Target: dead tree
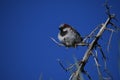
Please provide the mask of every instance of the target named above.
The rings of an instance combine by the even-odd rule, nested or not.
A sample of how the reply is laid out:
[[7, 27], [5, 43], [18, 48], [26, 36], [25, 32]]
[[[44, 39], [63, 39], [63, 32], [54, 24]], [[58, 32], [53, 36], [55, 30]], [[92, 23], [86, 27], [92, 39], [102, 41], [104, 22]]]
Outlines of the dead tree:
[[[90, 80], [92, 80], [91, 76], [84, 70], [84, 68], [89, 59], [90, 56], [93, 56], [95, 63], [96, 64], [99, 77], [99, 80], [112, 80], [112, 77], [106, 77], [108, 78], [103, 77], [102, 73], [101, 73], [99, 64], [98, 60], [97, 55], [96, 47], [100, 49], [101, 52], [104, 59], [105, 70], [107, 70], [106, 65], [106, 57], [102, 50], [102, 48], [99, 44], [98, 41], [106, 30], [112, 31], [111, 32], [111, 34], [108, 45], [109, 48], [109, 46], [113, 32], [115, 31], [114, 28], [117, 29], [117, 26], [111, 22], [113, 21], [111, 20], [115, 19], [115, 14], [111, 14], [110, 11], [110, 6], [109, 8], [108, 4], [105, 4], [106, 9], [106, 13], [108, 16], [107, 20], [98, 27], [97, 27], [83, 40], [85, 41], [89, 38], [93, 36], [93, 32], [94, 34], [95, 32], [99, 27], [99, 30], [94, 37], [90, 43], [89, 42], [88, 48], [85, 53], [82, 60], [77, 62], [77, 65], [74, 64], [74, 67], [75, 65], [77, 69], [76, 70], [74, 73], [72, 73], [69, 79], [70, 80], [82, 80], [81, 73], [85, 73], [88, 77]], [[110, 25], [114, 27], [112, 29], [107, 26]]]
[[[104, 64], [106, 72], [107, 74], [108, 72], [107, 73], [106, 61], [106, 57], [103, 51], [101, 46], [98, 41], [99, 41], [99, 40], [103, 35], [104, 32], [108, 30], [109, 31], [111, 31], [111, 33], [110, 37], [108, 41], [108, 49], [109, 51], [109, 47], [113, 32], [116, 32], [114, 31], [119, 30], [118, 26], [115, 25], [112, 21], [112, 20], [116, 20], [115, 14], [111, 14], [110, 11], [110, 6], [108, 6], [108, 3], [105, 3], [106, 13], [108, 17], [105, 22], [101, 24], [102, 25], [96, 27], [88, 36], [84, 38], [83, 42], [87, 42], [90, 38], [90, 42], [87, 43], [90, 45], [87, 45], [87, 49], [82, 59], [83, 60], [78, 61], [77, 59], [75, 63], [71, 65], [67, 68], [65, 68], [60, 60], [58, 60], [58, 61], [60, 65], [65, 71], [69, 71], [70, 70], [74, 67], [76, 67], [76, 68], [75, 72], [72, 73], [69, 79], [70, 80], [82, 80], [81, 72], [82, 73], [83, 73], [88, 76], [89, 80], [92, 80], [92, 78], [84, 68], [86, 65], [91, 55], [92, 57], [93, 55], [93, 58], [95, 62], [97, 69], [99, 77], [99, 80], [112, 80], [112, 77], [103, 77], [102, 73], [101, 72], [100, 67], [97, 56], [98, 56], [96, 48], [98, 48], [100, 51], [104, 60]], [[64, 46], [60, 44], [54, 39], [54, 38], [51, 38], [54, 42], [60, 46]], [[113, 27], [111, 29], [109, 26], [109, 25]]]
[[[101, 46], [98, 42], [98, 41], [106, 30], [112, 31], [111, 32], [111, 33], [110, 37], [108, 41], [108, 50], [109, 48], [110, 43], [112, 36], [113, 32], [119, 28], [114, 24], [112, 22], [113, 19], [115, 19], [115, 14], [111, 14], [110, 12], [110, 8], [107, 3], [105, 5], [106, 9], [106, 13], [108, 16], [107, 20], [99, 26], [94, 29], [87, 37], [85, 37], [83, 41], [86, 42], [86, 40], [90, 39], [91, 38], [92, 38], [91, 43], [90, 41], [87, 49], [84, 55], [82, 60], [78, 61], [77, 61], [72, 65], [66, 69], [63, 65], [59, 59], [59, 63], [63, 69], [67, 71], [74, 67], [75, 67], [77, 68], [75, 72], [72, 73], [69, 79], [70, 80], [82, 80], [81, 73], [83, 73], [87, 75], [89, 79], [90, 80], [92, 80], [91, 76], [87, 73], [88, 72], [84, 70], [84, 68], [89, 59], [90, 56], [93, 56], [97, 69], [99, 77], [99, 80], [112, 80], [112, 77], [105, 77], [107, 78], [103, 77], [103, 76], [100, 70], [100, 67], [97, 56], [97, 52], [96, 48], [98, 48], [100, 51], [103, 57], [104, 61], [105, 70], [107, 71], [106, 62], [106, 57], [103, 51], [102, 52], [102, 48]], [[110, 25], [114, 27], [112, 29], [107, 26]], [[99, 30], [96, 34], [96, 29], [97, 31], [99, 28]], [[96, 35], [93, 35], [94, 34]]]

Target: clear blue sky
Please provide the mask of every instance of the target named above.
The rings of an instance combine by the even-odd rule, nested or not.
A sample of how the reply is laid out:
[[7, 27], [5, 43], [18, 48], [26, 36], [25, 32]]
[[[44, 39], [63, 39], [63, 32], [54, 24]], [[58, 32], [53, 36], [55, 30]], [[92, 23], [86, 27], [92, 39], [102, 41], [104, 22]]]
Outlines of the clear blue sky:
[[[67, 23], [71, 25], [80, 32], [81, 35], [84, 36], [88, 34], [98, 25], [104, 22], [107, 18], [106, 14], [105, 13], [105, 9], [103, 6], [104, 0], [36, 0], [38, 1], [32, 0], [1, 0], [0, 3], [0, 80], [38, 80], [41, 73], [43, 76], [43, 80], [68, 80], [70, 73], [65, 72], [60, 66], [57, 61], [58, 58], [61, 59], [66, 66], [69, 64], [74, 62], [73, 55], [77, 57], [78, 59], [82, 59], [82, 57], [86, 49], [86, 48], [79, 47], [76, 49], [72, 49], [74, 48], [67, 49], [64, 47], [59, 47], [54, 43], [51, 41], [49, 37], [53, 36], [56, 40], [57, 39], [58, 29], [59, 25], [63, 23]], [[109, 53], [107, 53], [106, 48], [108, 38], [110, 33], [107, 31], [104, 38], [100, 40], [100, 41], [103, 47], [107, 57], [108, 63], [108, 68], [113, 76], [114, 80], [119, 80], [120, 78], [118, 72], [118, 43], [120, 36], [120, 34], [116, 33], [113, 36]], [[97, 80], [96, 68], [93, 60], [92, 57], [91, 57], [85, 68], [90, 74], [92, 78], [93, 76], [93, 80]], [[120, 24], [120, 0], [110, 0], [109, 2], [112, 7], [112, 12], [116, 14], [119, 21], [119, 23], [118, 23], [114, 21], [116, 24]]]

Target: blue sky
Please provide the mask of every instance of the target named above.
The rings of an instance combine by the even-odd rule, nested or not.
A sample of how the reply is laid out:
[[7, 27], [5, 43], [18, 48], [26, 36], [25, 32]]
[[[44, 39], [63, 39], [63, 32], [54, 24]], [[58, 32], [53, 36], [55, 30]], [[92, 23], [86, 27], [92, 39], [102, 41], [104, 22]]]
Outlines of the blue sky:
[[[106, 14], [105, 13], [105, 9], [103, 6], [104, 0], [36, 0], [38, 1], [32, 0], [1, 0], [0, 3], [0, 38], [1, 36], [0, 43], [0, 80], [38, 80], [40, 76], [41, 73], [43, 77], [43, 80], [68, 80], [70, 74], [69, 72], [65, 72], [60, 66], [57, 61], [58, 58], [61, 59], [66, 66], [69, 64], [74, 62], [73, 56], [75, 56], [79, 59], [82, 59], [82, 57], [87, 48], [85, 47], [79, 47], [75, 49], [73, 48], [67, 49], [64, 47], [58, 47], [55, 43], [51, 41], [49, 37], [54, 37], [57, 41], [58, 28], [60, 24], [65, 23], [72, 25], [76, 29], [79, 31], [82, 36], [86, 36], [87, 35], [98, 25], [104, 22], [107, 18]], [[107, 57], [108, 63], [108, 68], [113, 76], [114, 80], [118, 80], [120, 79], [118, 69], [118, 43], [120, 35], [119, 33], [115, 33], [113, 36], [109, 53], [107, 53], [106, 49], [107, 41], [109, 37], [110, 31], [109, 33], [108, 31], [104, 33], [104, 37], [100, 40], [100, 42], [103, 47]], [[120, 0], [112, 0], [108, 2], [112, 5], [111, 11], [117, 15], [118, 23], [114, 21], [115, 24], [120, 24]], [[91, 57], [86, 66], [86, 70], [90, 73], [91, 77], [93, 77], [93, 80], [97, 80], [96, 68], [93, 60], [92, 57]]]

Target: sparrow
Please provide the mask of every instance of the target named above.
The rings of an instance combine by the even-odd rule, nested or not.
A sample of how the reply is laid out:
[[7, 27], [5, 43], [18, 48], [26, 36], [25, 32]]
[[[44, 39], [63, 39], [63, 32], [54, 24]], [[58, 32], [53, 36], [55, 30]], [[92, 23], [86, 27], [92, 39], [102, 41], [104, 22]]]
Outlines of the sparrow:
[[61, 24], [59, 28], [60, 32], [58, 34], [58, 38], [59, 40], [64, 46], [69, 47], [75, 47], [82, 43], [84, 45], [84, 42], [82, 42], [83, 40], [83, 39], [79, 33], [76, 31], [78, 30], [76, 30], [71, 26], [67, 24]]

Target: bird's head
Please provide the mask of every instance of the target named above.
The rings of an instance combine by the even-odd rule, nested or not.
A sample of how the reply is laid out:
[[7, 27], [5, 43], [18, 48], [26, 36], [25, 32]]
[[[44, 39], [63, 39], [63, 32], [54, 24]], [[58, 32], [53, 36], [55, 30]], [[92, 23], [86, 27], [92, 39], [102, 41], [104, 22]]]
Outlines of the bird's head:
[[71, 26], [67, 24], [62, 24], [59, 26], [59, 30], [62, 32], [69, 31], [71, 28]]

